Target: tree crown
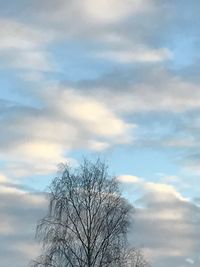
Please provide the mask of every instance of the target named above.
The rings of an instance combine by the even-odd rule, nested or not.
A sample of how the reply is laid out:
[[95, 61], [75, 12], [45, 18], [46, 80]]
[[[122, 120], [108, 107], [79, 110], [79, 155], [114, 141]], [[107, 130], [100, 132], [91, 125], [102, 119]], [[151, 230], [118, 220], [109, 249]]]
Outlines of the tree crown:
[[35, 266], [84, 267], [121, 266], [122, 253], [123, 249], [126, 245], [126, 237], [129, 225], [131, 206], [122, 196], [120, 192], [118, 183], [115, 177], [108, 176], [108, 169], [105, 163], [98, 159], [95, 163], [85, 160], [78, 168], [74, 169], [67, 165], [63, 165], [59, 176], [54, 179], [50, 187], [50, 199], [48, 213], [39, 223], [37, 229], [37, 237], [43, 244], [43, 255], [35, 262]]

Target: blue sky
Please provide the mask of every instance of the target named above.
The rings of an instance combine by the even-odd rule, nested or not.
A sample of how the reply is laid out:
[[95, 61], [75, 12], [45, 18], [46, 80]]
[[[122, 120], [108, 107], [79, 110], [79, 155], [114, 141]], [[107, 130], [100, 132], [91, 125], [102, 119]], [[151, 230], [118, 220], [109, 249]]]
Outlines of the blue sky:
[[200, 184], [199, 180], [200, 172], [200, 90], [199, 85], [200, 5], [200, 1], [172, 0], [55, 0], [31, 1], [16, 0], [0, 2], [0, 120], [1, 124], [0, 145], [0, 214], [2, 219], [0, 225], [0, 267], [10, 266], [23, 267], [39, 253], [39, 247], [34, 240], [34, 229], [37, 221], [44, 213], [47, 204], [42, 193], [56, 173], [59, 162], [68, 162], [73, 166], [77, 166], [83, 156], [94, 159], [99, 156], [107, 161], [111, 172], [121, 181], [123, 192], [136, 207], [133, 231], [130, 239], [134, 246], [142, 247], [147, 258], [154, 267], [200, 266], [199, 248], [200, 244]]

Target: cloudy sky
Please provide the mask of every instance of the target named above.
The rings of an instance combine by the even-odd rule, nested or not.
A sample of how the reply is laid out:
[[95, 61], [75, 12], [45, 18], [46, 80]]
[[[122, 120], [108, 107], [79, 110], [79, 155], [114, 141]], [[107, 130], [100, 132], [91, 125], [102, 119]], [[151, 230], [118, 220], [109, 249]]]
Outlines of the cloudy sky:
[[44, 214], [47, 203], [42, 193], [56, 173], [57, 165], [61, 162], [69, 162], [75, 167], [84, 156], [95, 158], [99, 155], [109, 163], [111, 173], [116, 175], [122, 183], [123, 192], [136, 207], [133, 230], [130, 239], [133, 244], [142, 248], [149, 262], [155, 267], [179, 267], [200, 266], [200, 95], [200, 53], [200, 1], [174, 0], [17, 0], [0, 2], [0, 163], [0, 267], [14, 266], [24, 267], [39, 253], [39, 247], [34, 240], [34, 233], [37, 220]]

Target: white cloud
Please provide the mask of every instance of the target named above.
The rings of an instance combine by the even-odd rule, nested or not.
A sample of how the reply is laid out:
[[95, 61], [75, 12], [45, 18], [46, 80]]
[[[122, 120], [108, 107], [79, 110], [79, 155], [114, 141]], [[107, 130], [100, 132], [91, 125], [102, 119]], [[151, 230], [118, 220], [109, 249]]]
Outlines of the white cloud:
[[[36, 160], [34, 159], [40, 160], [44, 160], [44, 159], [50, 162], [53, 159], [58, 159], [58, 160], [62, 159], [61, 153], [62, 155], [62, 150], [59, 144], [50, 143], [50, 142], [41, 141], [41, 142], [32, 140], [34, 141], [29, 142], [25, 142], [23, 143], [17, 148], [12, 152], [13, 158], [17, 158], [17, 155], [19, 155], [19, 157], [27, 159], [31, 157], [31, 159]], [[57, 156], [57, 157], [54, 156], [58, 155]]]
[[135, 14], [144, 13], [152, 9], [152, 4], [154, 3], [150, 0], [149, 1], [143, 0], [112, 0], [108, 1], [104, 0], [100, 1], [96, 0], [83, 0], [81, 4], [87, 16], [88, 16], [95, 21], [103, 23], [118, 22], [119, 20], [126, 19], [128, 15]]
[[0, 141], [1, 150], [0, 155], [1, 159], [5, 162], [4, 170], [8, 176], [15, 177], [25, 176], [31, 174], [45, 174], [54, 172], [56, 168], [56, 164], [70, 160], [66, 155], [73, 149], [80, 148], [84, 148], [97, 151], [101, 151], [118, 144], [130, 143], [133, 142], [133, 132], [135, 125], [127, 123], [115, 112], [111, 108], [95, 98], [69, 88], [49, 87], [44, 89], [38, 94], [38, 98], [42, 103], [42, 109], [16, 106], [16, 111], [11, 104], [9, 115], [5, 117], [2, 123], [2, 131]]
[[55, 36], [51, 31], [47, 30], [43, 31], [36, 28], [32, 25], [26, 25], [11, 19], [4, 19], [0, 18], [0, 35], [1, 41], [0, 46], [0, 50], [1, 66], [5, 68], [12, 68], [21, 69], [21, 68], [29, 70], [48, 71], [55, 69], [55, 67], [51, 59], [50, 55], [46, 50], [46, 45], [51, 42], [52, 42]]
[[3, 194], [16, 194], [21, 195], [19, 194], [24, 194], [24, 191], [20, 189], [12, 187], [8, 187], [7, 185], [1, 184], [0, 185], [0, 192]]
[[[54, 1], [44, 1], [42, 6], [39, 1], [35, 1], [33, 7], [37, 8], [40, 6], [39, 14], [37, 14], [40, 20], [47, 21], [52, 24], [52, 20], [54, 24], [58, 23], [59, 19], [61, 24], [69, 25], [72, 19], [73, 24], [79, 18], [84, 19], [82, 25], [79, 25], [79, 29], [87, 27], [90, 28], [88, 23], [93, 24], [97, 23], [103, 26], [106, 24], [115, 23], [119, 22], [126, 19], [130, 15], [144, 14], [152, 12], [156, 8], [156, 4], [151, 0], [112, 0], [108, 1], [104, 0], [101, 1], [97, 0], [88, 0], [78, 1], [80, 0], [70, 1], [58, 0], [56, 6]], [[27, 10], [31, 11], [31, 7], [27, 7]], [[77, 25], [74, 26], [77, 27]]]
[[187, 258], [186, 261], [187, 262], [191, 264], [194, 264], [195, 263], [193, 259], [189, 258]]
[[93, 140], [89, 140], [88, 142], [88, 146], [91, 150], [98, 151], [103, 151], [109, 148], [110, 146], [110, 144], [105, 142], [101, 142]]
[[152, 198], [154, 199], [158, 198], [157, 197], [165, 202], [167, 197], [168, 202], [169, 200], [170, 202], [170, 196], [174, 197], [179, 200], [182, 201], [188, 201], [188, 199], [183, 197], [181, 193], [178, 190], [173, 183], [178, 182], [176, 183], [181, 183], [182, 181], [183, 180], [179, 177], [174, 175], [168, 175], [161, 173], [156, 174], [160, 176], [160, 180], [156, 182], [152, 182], [148, 180], [141, 177], [130, 174], [124, 174], [117, 176], [117, 180], [121, 182], [122, 183], [127, 184], [131, 187], [124, 187], [125, 190], [134, 189], [135, 189], [135, 186], [139, 187], [142, 194], [146, 194], [148, 193], [155, 196]]
[[133, 184], [142, 182], [142, 179], [139, 177], [131, 175], [121, 175], [117, 177], [118, 180], [123, 183], [133, 183]]
[[47, 43], [53, 39], [49, 31], [46, 32], [38, 30], [38, 29], [10, 19], [4, 19], [0, 18], [0, 34], [1, 38], [0, 49], [13, 49], [26, 50], [30, 50], [38, 48], [40, 46], [42, 46]]
[[[75, 90], [68, 88], [64, 88], [60, 89], [56, 89], [51, 91], [52, 94], [47, 94], [44, 96], [47, 102], [48, 108], [53, 110], [59, 115], [60, 119], [67, 122], [71, 122], [72, 127], [75, 127], [77, 133], [80, 126], [81, 132], [87, 135], [96, 136], [100, 138], [104, 138], [112, 144], [117, 143], [122, 143], [131, 142], [131, 133], [133, 128], [137, 126], [127, 123], [116, 113], [107, 105], [97, 99], [96, 97], [88, 96], [80, 92], [78, 94]], [[58, 100], [54, 102], [54, 100], [58, 95]]]
[[161, 183], [148, 182], [144, 183], [144, 186], [145, 190], [152, 192], [155, 194], [155, 199], [158, 196], [160, 199], [161, 202], [162, 198], [164, 202], [166, 197], [169, 199], [170, 199], [170, 196], [174, 196], [182, 201], [186, 201], [187, 199], [182, 197], [182, 195], [178, 192], [177, 191], [174, 187], [174, 186], [168, 184], [162, 183]]
[[[116, 136], [123, 136], [133, 125], [125, 123], [112, 112], [107, 106], [95, 99], [82, 95], [80, 96], [73, 91], [72, 93], [67, 91], [63, 95], [64, 98], [62, 102], [58, 103], [62, 108], [64, 113], [76, 120], [84, 126], [89, 130], [100, 136], [112, 137]], [[68, 104], [65, 104], [68, 99], [69, 99]]]
[[7, 181], [7, 177], [3, 174], [0, 174], [0, 183], [5, 182]]
[[103, 58], [112, 60], [124, 63], [143, 62], [150, 63], [155, 62], [159, 62], [167, 60], [172, 59], [172, 54], [169, 49], [164, 48], [158, 49], [149, 49], [135, 48], [137, 49], [132, 48], [132, 49], [113, 51], [106, 51], [100, 52], [96, 55], [99, 57], [103, 57]]

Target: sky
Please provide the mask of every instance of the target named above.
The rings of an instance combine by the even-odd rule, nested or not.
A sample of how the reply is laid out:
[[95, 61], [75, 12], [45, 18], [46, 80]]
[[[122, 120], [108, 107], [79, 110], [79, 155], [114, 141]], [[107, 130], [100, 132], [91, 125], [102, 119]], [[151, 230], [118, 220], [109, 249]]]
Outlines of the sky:
[[0, 267], [12, 266], [25, 267], [40, 251], [40, 247], [33, 238], [37, 222], [45, 213], [48, 204], [44, 194], [51, 180], [56, 174], [58, 164], [67, 162], [75, 167], [86, 157], [93, 160], [100, 157], [108, 163], [111, 174], [116, 176], [121, 183], [123, 193], [135, 207], [132, 230], [129, 236], [131, 244], [142, 249], [152, 267], [196, 267], [200, 266], [200, 110], [200, 57], [199, 53], [200, 39], [200, 1], [172, 0], [17, 0], [13, 1], [0, 1], [0, 203]]

